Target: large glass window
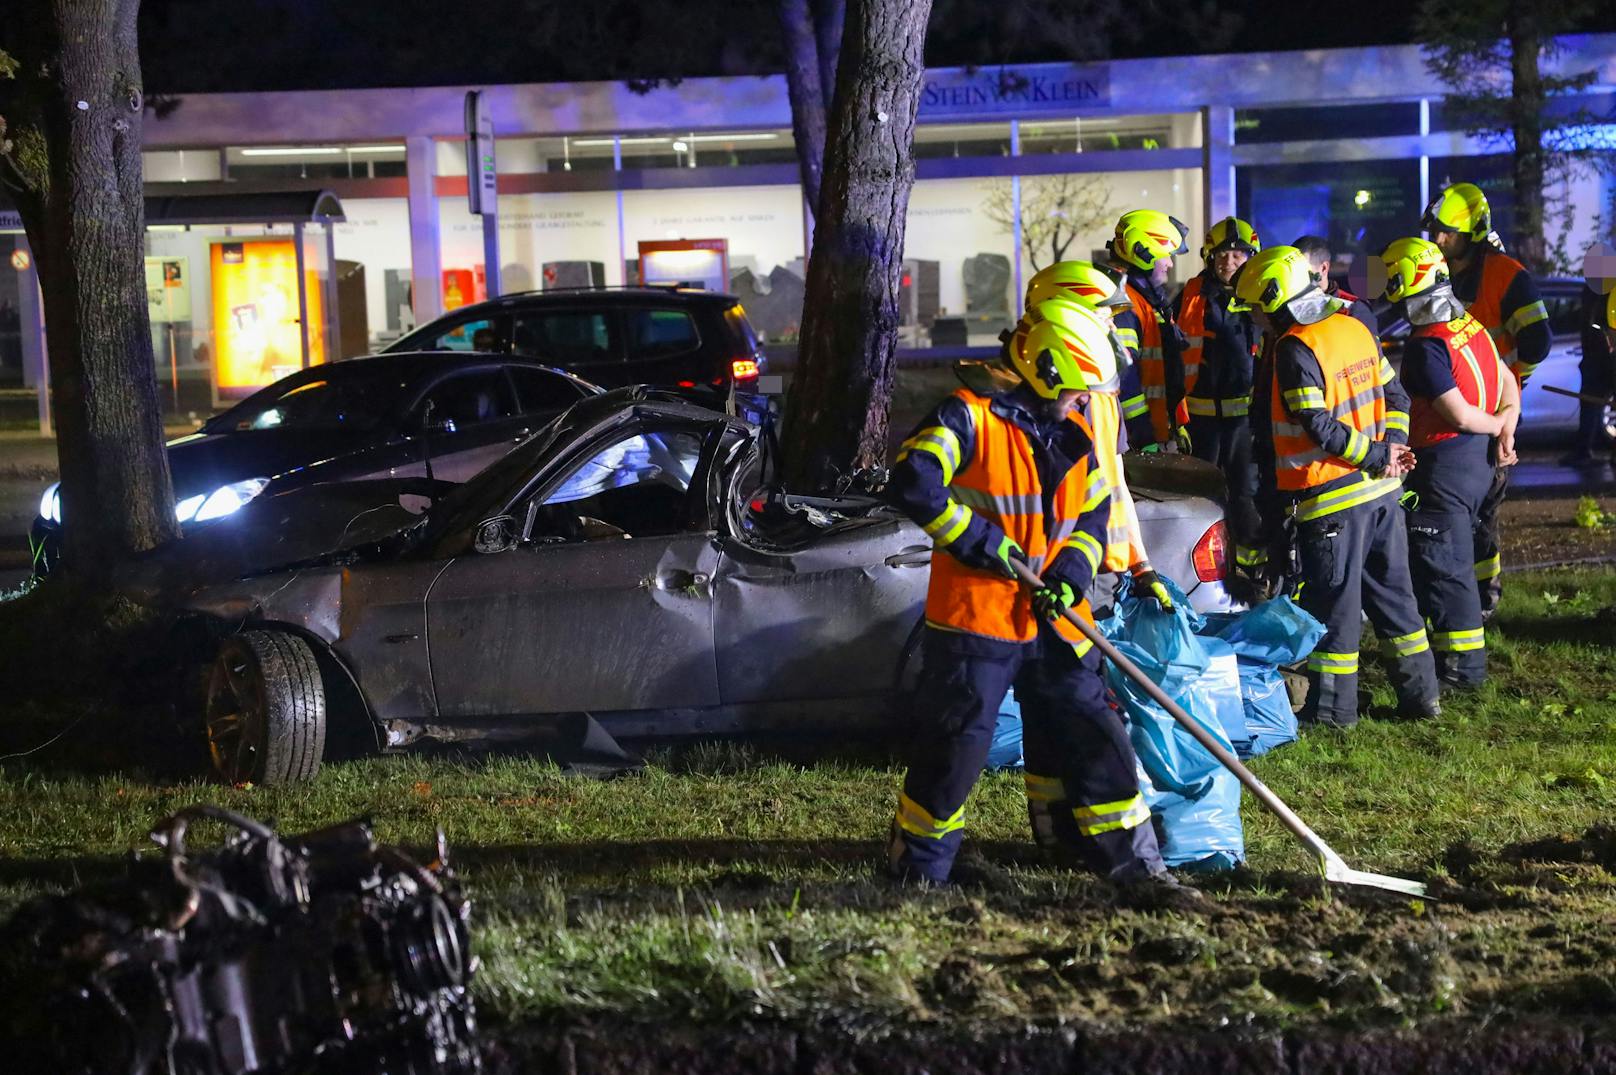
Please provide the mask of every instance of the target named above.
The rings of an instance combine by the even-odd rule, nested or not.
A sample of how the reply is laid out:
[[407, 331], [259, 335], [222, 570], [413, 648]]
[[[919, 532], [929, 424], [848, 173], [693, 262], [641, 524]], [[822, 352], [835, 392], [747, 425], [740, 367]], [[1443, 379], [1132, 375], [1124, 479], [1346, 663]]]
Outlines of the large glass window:
[[1252, 221], [1267, 245], [1289, 243], [1303, 235], [1325, 236], [1335, 254], [1334, 268], [1345, 274], [1357, 259], [1378, 253], [1395, 238], [1417, 234], [1424, 206], [1420, 201], [1419, 163], [1417, 159], [1250, 166], [1238, 168], [1236, 182], [1237, 205], [1242, 216]]
[[293, 225], [252, 226], [150, 226], [146, 236], [145, 279], [160, 399], [169, 425], [195, 425], [227, 401], [239, 399], [296, 371], [337, 357], [340, 309], [327, 256], [324, 226], [312, 223], [303, 227], [302, 259], [304, 312], [299, 302], [299, 250]]
[[14, 414], [37, 421], [36, 401], [31, 394], [18, 391], [24, 386], [20, 283], [30, 277], [12, 267], [12, 259], [23, 246], [20, 235], [0, 233], [0, 390], [16, 393], [16, 402], [7, 401], [5, 417], [8, 421]]
[[406, 175], [404, 143], [382, 143], [332, 145], [231, 146], [225, 149], [225, 178], [234, 180], [253, 179], [353, 179], [399, 177]]
[[721, 239], [726, 243], [730, 291], [739, 297], [759, 335], [771, 342], [796, 340], [805, 286], [803, 205], [799, 186], [785, 185], [668, 190], [635, 190], [623, 191], [625, 279], [635, 280], [640, 241]]
[[1235, 110], [1235, 140], [1237, 144], [1253, 144], [1323, 139], [1351, 139], [1413, 135], [1419, 134], [1419, 102], [1384, 102], [1372, 104], [1336, 105]]
[[403, 334], [413, 323], [410, 235], [407, 198], [343, 200], [346, 220], [334, 228], [335, 272], [342, 338], [337, 352], [342, 358], [377, 351]]
[[968, 124], [924, 123], [916, 125], [914, 143], [914, 156], [918, 158], [951, 158], [981, 156], [1011, 156], [1011, 130], [1009, 122]]
[[1200, 144], [1199, 121], [1197, 115], [1148, 115], [1026, 120], [1020, 123], [1020, 146], [1022, 155], [1070, 153], [1112, 150], [1127, 150], [1194, 147]]
[[904, 283], [900, 289], [900, 342], [906, 346], [992, 344], [1020, 311], [1014, 295], [1014, 242], [1011, 232], [1009, 179], [974, 179], [917, 180], [910, 195], [904, 256]]
[[720, 132], [694, 132], [622, 136], [622, 168], [713, 167], [796, 162], [794, 140], [789, 129], [776, 130]]

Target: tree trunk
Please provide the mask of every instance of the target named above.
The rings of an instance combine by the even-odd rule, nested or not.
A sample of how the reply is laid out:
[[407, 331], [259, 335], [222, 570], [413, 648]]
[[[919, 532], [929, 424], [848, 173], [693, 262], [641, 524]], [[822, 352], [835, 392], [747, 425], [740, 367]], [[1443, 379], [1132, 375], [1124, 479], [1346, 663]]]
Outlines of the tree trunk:
[[809, 0], [779, 0], [778, 10], [786, 58], [786, 73], [793, 128], [804, 198], [812, 214], [818, 216], [826, 134], [826, 97], [831, 91], [823, 86], [818, 44]]
[[1506, 26], [1511, 50], [1512, 98], [1510, 106], [1514, 147], [1512, 162], [1515, 203], [1515, 224], [1512, 239], [1513, 251], [1527, 267], [1536, 272], [1544, 271], [1547, 258], [1544, 198], [1545, 156], [1543, 145], [1545, 93], [1540, 66], [1543, 38], [1533, 0], [1516, 0], [1511, 4]]
[[922, 49], [932, 0], [853, 0], [849, 7], [838, 70], [838, 84], [828, 132], [822, 196], [809, 266], [797, 373], [785, 420], [787, 481], [800, 490], [843, 487], [860, 472], [884, 466], [888, 453], [888, 419], [895, 363], [899, 296], [907, 205], [914, 177], [913, 132], [924, 71]]
[[0, 80], [0, 170], [21, 215], [38, 267], [43, 297], [60, 468], [66, 571], [93, 580], [104, 579], [118, 560], [178, 535], [162, 427], [144, 283], [142, 144], [143, 102], [136, 33], [139, 0], [39, 0], [31, 16], [0, 31], [16, 67], [12, 80]]
[[846, 0], [814, 0], [814, 23], [824, 109], [828, 112], [833, 107], [837, 81], [838, 60], [845, 27]]

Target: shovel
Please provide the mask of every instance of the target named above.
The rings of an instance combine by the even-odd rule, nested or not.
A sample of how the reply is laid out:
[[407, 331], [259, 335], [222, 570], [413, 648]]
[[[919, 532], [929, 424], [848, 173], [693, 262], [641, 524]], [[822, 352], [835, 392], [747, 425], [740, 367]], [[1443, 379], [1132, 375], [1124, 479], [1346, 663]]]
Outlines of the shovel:
[[[1293, 811], [1231, 752], [1222, 745], [1094, 627], [1070, 608], [1062, 614], [1112, 662], [1142, 689], [1244, 785], [1298, 840], [1318, 860], [1324, 878], [1331, 882], [1377, 888], [1417, 897], [1426, 897], [1426, 885], [1416, 881], [1353, 869]], [[1013, 564], [1020, 580], [1032, 590], [1044, 585], [1039, 577], [1023, 564]]]

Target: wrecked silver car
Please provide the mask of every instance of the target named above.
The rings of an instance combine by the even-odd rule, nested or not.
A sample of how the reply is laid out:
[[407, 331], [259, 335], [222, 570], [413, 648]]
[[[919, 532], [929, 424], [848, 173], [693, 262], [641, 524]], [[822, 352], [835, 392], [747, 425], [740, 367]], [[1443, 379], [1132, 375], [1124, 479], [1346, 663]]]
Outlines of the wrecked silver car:
[[[417, 481], [352, 483], [261, 498], [221, 525], [188, 534], [180, 549], [158, 550], [125, 580], [135, 599], [175, 611], [193, 657], [208, 664], [202, 707], [214, 766], [230, 782], [276, 783], [308, 778], [319, 768], [330, 730], [369, 730], [382, 750], [398, 750], [420, 739], [521, 738], [587, 714], [592, 730], [619, 737], [818, 731], [875, 732], [888, 723], [907, 639], [920, 621], [931, 547], [920, 529], [871, 497], [796, 497], [765, 483], [767, 438], [748, 422], [657, 393], [625, 388], [578, 404], [544, 430], [462, 486]], [[1161, 564], [1207, 607], [1222, 605], [1222, 509], [1203, 495], [1135, 490], [1146, 535]]]

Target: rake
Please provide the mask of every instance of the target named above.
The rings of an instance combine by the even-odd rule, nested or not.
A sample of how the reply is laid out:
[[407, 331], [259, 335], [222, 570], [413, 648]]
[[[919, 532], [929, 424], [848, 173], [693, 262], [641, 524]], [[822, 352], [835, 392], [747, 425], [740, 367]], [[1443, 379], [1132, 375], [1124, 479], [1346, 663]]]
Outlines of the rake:
[[[1428, 891], [1422, 882], [1353, 869], [1287, 805], [1236, 757], [1165, 693], [1155, 682], [1073, 609], [1065, 609], [1063, 615], [1112, 662], [1142, 689], [1244, 785], [1297, 839], [1317, 859], [1324, 878], [1329, 882], [1377, 888], [1415, 897], [1425, 897]], [[1033, 590], [1044, 584], [1030, 569], [1020, 564], [1013, 564], [1022, 582]]]

